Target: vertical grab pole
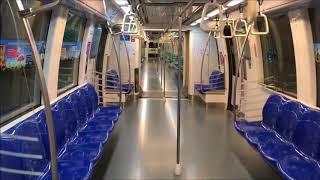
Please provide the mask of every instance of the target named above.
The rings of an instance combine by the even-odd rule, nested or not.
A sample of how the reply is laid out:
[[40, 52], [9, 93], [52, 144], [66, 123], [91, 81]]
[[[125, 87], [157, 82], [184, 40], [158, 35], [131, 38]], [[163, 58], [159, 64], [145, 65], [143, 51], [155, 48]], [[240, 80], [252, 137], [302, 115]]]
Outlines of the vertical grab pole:
[[46, 121], [48, 130], [49, 138], [50, 157], [51, 159], [51, 169], [52, 179], [54, 180], [58, 180], [57, 158], [55, 135], [55, 131], [53, 121], [52, 111], [51, 110], [50, 103], [47, 86], [45, 80], [44, 74], [42, 68], [40, 55], [38, 51], [31, 27], [28, 20], [24, 16], [22, 19], [26, 30], [33, 54], [34, 58], [34, 62], [36, 66], [37, 71], [36, 71], [40, 81], [40, 86], [42, 94], [44, 106], [45, 108]]
[[[126, 52], [128, 64], [129, 72], [129, 86], [128, 91], [129, 91], [130, 91], [131, 85], [131, 66], [130, 59], [127, 46], [126, 43], [125, 38], [123, 34], [124, 33], [121, 34], [123, 39], [124, 39], [124, 44]], [[128, 93], [130, 93], [128, 92], [126, 92]]]
[[239, 61], [236, 67], [236, 72], [235, 76], [236, 75], [234, 84], [233, 89], [233, 102], [232, 100], [233, 104], [234, 108], [233, 107], [234, 115], [234, 119], [236, 122], [237, 118], [237, 108], [236, 103], [237, 89], [238, 79], [238, 75], [240, 71], [243, 58], [243, 56], [245, 45], [248, 40], [249, 35], [252, 27], [252, 25], [249, 25], [247, 34], [246, 34], [245, 38], [241, 47], [241, 51], [239, 52], [241, 52], [239, 57]]
[[113, 34], [111, 34], [111, 40], [112, 40], [116, 55], [116, 58], [118, 67], [119, 75], [120, 90], [120, 94], [119, 103], [121, 107], [122, 105], [122, 82], [121, 69], [120, 62], [118, 54], [116, 47], [115, 40], [114, 42]]
[[162, 56], [163, 64], [163, 97], [165, 100], [166, 96], [166, 91], [165, 93], [166, 89], [166, 58], [165, 60]]
[[181, 75], [180, 77], [181, 63], [182, 49], [181, 45], [182, 41], [182, 17], [180, 14], [179, 19], [179, 31], [178, 56], [178, 91], [177, 110], [177, 148], [177, 152], [175, 173], [177, 175], [181, 175], [181, 171], [180, 156], [180, 120], [181, 102]]

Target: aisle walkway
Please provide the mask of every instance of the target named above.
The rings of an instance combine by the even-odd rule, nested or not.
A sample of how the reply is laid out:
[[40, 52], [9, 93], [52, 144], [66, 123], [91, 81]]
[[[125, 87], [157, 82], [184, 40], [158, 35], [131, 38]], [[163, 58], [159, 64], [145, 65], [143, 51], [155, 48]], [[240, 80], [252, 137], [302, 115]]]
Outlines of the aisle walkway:
[[139, 99], [127, 105], [105, 149], [105, 154], [103, 158], [96, 166], [93, 179], [113, 179], [117, 180], [138, 179], [237, 179], [280, 179], [275, 173], [246, 142], [235, 131], [232, 124], [231, 114], [225, 111], [220, 107], [211, 107], [207, 108], [203, 103], [197, 100], [193, 102], [186, 100], [182, 101], [182, 150], [181, 159], [183, 167], [182, 177], [175, 177], [174, 173], [176, 145], [176, 100], [168, 100], [165, 102], [160, 99]]

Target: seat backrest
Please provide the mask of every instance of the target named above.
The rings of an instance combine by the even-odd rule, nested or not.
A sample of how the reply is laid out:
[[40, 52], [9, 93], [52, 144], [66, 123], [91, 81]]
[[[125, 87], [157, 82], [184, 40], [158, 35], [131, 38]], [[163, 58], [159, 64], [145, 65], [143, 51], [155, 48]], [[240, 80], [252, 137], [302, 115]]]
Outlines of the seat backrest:
[[97, 109], [98, 107], [98, 97], [94, 87], [90, 84], [86, 84], [84, 88], [87, 92], [91, 100], [91, 101], [93, 108], [94, 113]]
[[80, 91], [82, 98], [84, 98], [86, 101], [85, 106], [87, 110], [89, 116], [91, 116], [94, 112], [93, 99], [91, 98], [91, 94], [90, 96], [88, 89], [87, 91], [85, 87], [83, 87], [78, 90]]
[[280, 104], [282, 105], [289, 100], [284, 97], [276, 94], [273, 94], [269, 96], [266, 102], [267, 103], [271, 102], [274, 103]]
[[66, 138], [70, 138], [73, 137], [79, 127], [78, 123], [78, 119], [77, 118], [76, 113], [72, 108], [71, 104], [68, 103], [66, 99], [62, 99], [64, 100], [59, 101], [56, 106], [60, 109], [61, 117], [64, 122], [65, 126], [65, 130]]
[[310, 120], [316, 122], [319, 126], [320, 124], [320, 112], [319, 110], [311, 109], [310, 110], [306, 112], [302, 115], [301, 120]]
[[57, 106], [55, 106], [50, 109], [52, 109], [53, 121], [54, 126], [55, 130], [55, 136], [57, 151], [58, 152], [62, 149], [64, 145], [67, 141], [67, 137], [66, 132], [67, 131], [65, 122], [63, 118], [63, 109], [59, 109], [59, 107]]
[[286, 109], [291, 111], [295, 112], [296, 116], [297, 114], [298, 119], [301, 119], [302, 115], [307, 111], [309, 110], [306, 108], [307, 107], [298, 102], [294, 101], [289, 101], [287, 104]]
[[78, 125], [81, 126], [85, 123], [87, 119], [86, 118], [86, 111], [82, 101], [81, 100], [80, 96], [77, 95], [76, 92], [74, 92], [70, 94], [67, 100], [71, 103], [73, 108], [76, 113], [76, 115], [78, 119]]
[[314, 159], [319, 161], [320, 159], [320, 126], [315, 122], [311, 120], [298, 121], [295, 131], [294, 130], [293, 141], [294, 145], [302, 152], [306, 155]]
[[275, 125], [277, 119], [282, 106], [286, 101], [285, 99], [278, 95], [270, 95], [265, 104], [263, 108], [263, 112], [262, 113], [263, 117], [263, 121], [262, 119], [264, 125], [272, 129], [274, 129]]
[[[276, 132], [284, 139], [288, 141], [291, 141], [295, 129], [298, 121], [299, 120], [301, 115], [299, 114], [302, 110], [302, 106], [299, 106], [299, 104], [299, 103], [293, 101], [289, 101], [282, 106], [277, 119], [276, 121], [275, 128]], [[298, 105], [294, 105], [297, 104], [298, 104]], [[301, 109], [298, 108], [300, 107]]]

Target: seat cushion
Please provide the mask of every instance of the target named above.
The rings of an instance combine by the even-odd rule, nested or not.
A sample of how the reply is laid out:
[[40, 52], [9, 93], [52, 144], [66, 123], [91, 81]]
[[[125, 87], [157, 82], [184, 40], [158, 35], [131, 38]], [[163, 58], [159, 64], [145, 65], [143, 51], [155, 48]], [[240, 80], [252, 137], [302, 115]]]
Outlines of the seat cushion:
[[102, 151], [102, 145], [96, 143], [94, 144], [77, 145], [73, 144], [67, 144], [63, 150], [60, 156], [59, 155], [59, 160], [70, 160], [74, 161], [79, 160], [86, 160], [94, 163], [95, 162], [100, 158]]
[[285, 142], [278, 139], [274, 139], [276, 140], [270, 140], [268, 141], [269, 142], [261, 143], [260, 150], [261, 154], [267, 159], [271, 161], [273, 163], [275, 163], [285, 158], [290, 155], [294, 154], [295, 152], [294, 146], [291, 144]]
[[87, 132], [82, 132], [80, 131], [74, 139], [70, 141], [70, 144], [77, 145], [94, 144], [105, 144], [107, 142], [108, 138], [108, 132], [97, 131]]
[[272, 141], [277, 141], [278, 139], [274, 131], [267, 129], [263, 128], [256, 131], [250, 131], [245, 134], [245, 136], [249, 143], [254, 146], [259, 147], [265, 143]]
[[280, 161], [278, 164], [279, 169], [283, 175], [286, 179], [292, 179], [301, 180], [299, 179], [308, 180], [316, 180], [320, 179], [320, 168], [318, 164], [313, 161], [307, 159], [300, 154], [296, 152], [296, 153]]
[[234, 124], [236, 129], [242, 134], [243, 134], [250, 131], [255, 131], [259, 129], [263, 128], [261, 121], [250, 122], [246, 121], [235, 121]]
[[[92, 176], [93, 166], [90, 161], [83, 160], [73, 161], [63, 160], [59, 160], [58, 163], [58, 174], [59, 180], [85, 180], [90, 179], [91, 174]], [[50, 180], [52, 179], [50, 170], [49, 170], [39, 179], [46, 180]]]

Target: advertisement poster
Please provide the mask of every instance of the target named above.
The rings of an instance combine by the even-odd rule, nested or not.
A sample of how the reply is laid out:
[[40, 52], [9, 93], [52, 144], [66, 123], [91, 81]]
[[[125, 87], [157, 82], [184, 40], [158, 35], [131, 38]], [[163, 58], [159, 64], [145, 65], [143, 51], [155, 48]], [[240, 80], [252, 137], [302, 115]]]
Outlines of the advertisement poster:
[[315, 50], [314, 54], [315, 52], [315, 58], [317, 63], [320, 63], [320, 43], [316, 43], [318, 44], [314, 44], [314, 52]]
[[[28, 40], [0, 40], [0, 65], [1, 69], [18, 69], [25, 66], [27, 64], [32, 64], [33, 58], [33, 56], [30, 44]], [[44, 41], [41, 41], [37, 42], [37, 47], [40, 54], [44, 54], [45, 50], [45, 43]]]
[[5, 67], [5, 46], [4, 45], [0, 45], [0, 67], [1, 69]]
[[63, 42], [62, 48], [61, 51], [61, 60], [73, 60], [79, 58], [81, 49], [81, 43], [79, 42]]

